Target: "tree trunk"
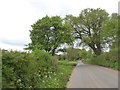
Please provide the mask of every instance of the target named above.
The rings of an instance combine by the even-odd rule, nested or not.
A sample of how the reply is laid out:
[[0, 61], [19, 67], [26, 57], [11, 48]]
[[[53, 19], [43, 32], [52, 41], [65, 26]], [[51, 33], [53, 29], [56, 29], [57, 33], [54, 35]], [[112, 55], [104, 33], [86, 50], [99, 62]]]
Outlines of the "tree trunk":
[[52, 52], [52, 56], [56, 55], [55, 54], [55, 52], [56, 48], [53, 48]]
[[101, 49], [97, 48], [94, 50], [93, 49], [94, 52], [97, 56], [101, 54]]
[[[101, 54], [101, 47], [100, 43], [97, 44], [92, 41], [92, 42], [88, 44], [93, 50], [94, 52], [97, 56]], [[96, 48], [95, 46], [96, 44]]]

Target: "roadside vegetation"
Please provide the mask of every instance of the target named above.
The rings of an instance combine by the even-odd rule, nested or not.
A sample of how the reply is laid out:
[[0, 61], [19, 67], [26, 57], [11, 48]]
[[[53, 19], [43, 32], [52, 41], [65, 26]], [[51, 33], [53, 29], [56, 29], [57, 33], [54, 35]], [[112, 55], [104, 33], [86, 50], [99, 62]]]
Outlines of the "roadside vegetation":
[[[26, 45], [25, 50], [28, 50], [28, 52], [12, 51], [2, 50], [2, 87], [5, 88], [65, 88], [73, 69], [76, 64], [77, 60], [82, 60], [84, 63], [102, 65], [100, 66], [108, 67], [113, 69], [120, 70], [120, 66], [119, 53], [119, 37], [120, 31], [118, 23], [119, 16], [117, 13], [113, 13], [110, 15], [103, 9], [98, 8], [96, 9], [89, 8], [82, 10], [82, 12], [78, 15], [80, 16], [66, 15], [63, 19], [59, 16], [46, 16], [42, 18], [37, 20], [32, 26], [31, 24], [32, 30], [30, 30], [30, 36], [31, 42]], [[62, 52], [62, 54], [58, 55], [59, 52]], [[106, 50], [109, 49], [108, 53]]]
[[100, 55], [96, 57], [90, 57], [86, 59], [81, 60], [85, 63], [89, 64], [93, 64], [102, 66], [117, 70], [120, 70], [120, 62], [118, 56], [118, 49], [114, 49], [109, 52], [105, 52]]
[[[68, 81], [71, 74], [73, 68], [76, 63], [77, 62], [72, 62], [72, 63], [68, 61], [62, 60], [57, 62], [56, 67], [52, 62], [52, 56], [46, 52], [37, 50], [36, 52], [30, 53], [14, 51], [10, 51], [2, 50], [2, 55], [3, 55], [2, 59], [3, 63], [2, 70], [2, 87], [5, 88], [65, 88], [66, 84]], [[40, 56], [37, 56], [38, 55]]]

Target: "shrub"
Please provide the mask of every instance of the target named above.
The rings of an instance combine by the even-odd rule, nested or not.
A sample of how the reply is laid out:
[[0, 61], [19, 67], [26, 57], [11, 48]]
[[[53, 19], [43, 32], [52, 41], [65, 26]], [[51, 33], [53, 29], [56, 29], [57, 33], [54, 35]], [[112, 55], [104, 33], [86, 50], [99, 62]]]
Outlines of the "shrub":
[[57, 60], [57, 57], [55, 56], [51, 57], [51, 55], [43, 51], [39, 50], [35, 50], [34, 52], [30, 53], [14, 51], [7, 51], [3, 50], [2, 52], [3, 56], [2, 61], [3, 61], [2, 72], [2, 87], [5, 88], [61, 88], [59, 87], [64, 88], [68, 80], [74, 64], [76, 63], [74, 62], [70, 62], [69, 64], [66, 60], [61, 62], [53, 62], [58, 64], [57, 70], [54, 69], [52, 65], [52, 60], [55, 61]]
[[79, 51], [81, 50], [73, 48], [68, 48], [67, 51], [66, 59], [69, 60], [73, 61], [74, 60], [78, 60], [79, 58]]
[[34, 51], [31, 55], [31, 53], [20, 52], [14, 51], [7, 51], [3, 50], [3, 58], [2, 56], [3, 66], [2, 70], [3, 72], [3, 80], [2, 78], [3, 84], [3, 88], [13, 88], [11, 87], [18, 88], [28, 88], [33, 87], [31, 88], [36, 87], [43, 87], [43, 83], [42, 82], [45, 77], [49, 77], [50, 76], [49, 72], [52, 71], [50, 72], [55, 71], [52, 68], [51, 59], [51, 55], [50, 55], [47, 53], [43, 51], [38, 51], [40, 50]]
[[3, 49], [2, 55], [3, 55], [2, 59], [3, 65], [2, 72], [3, 78], [2, 82], [3, 80], [3, 88], [12, 88], [10, 87], [19, 88], [25, 87], [29, 88], [31, 86], [35, 86], [32, 84], [34, 84], [38, 83], [36, 82], [37, 78], [33, 80], [32, 79], [34, 75], [37, 71], [36, 64], [38, 64], [34, 61], [34, 57], [31, 54], [23, 52], [11, 51], [4, 51]]
[[91, 64], [95, 64], [100, 65], [105, 67], [109, 67], [115, 69], [119, 70], [118, 69], [118, 57], [116, 51], [115, 52], [113, 51], [105, 53], [104, 53], [95, 58], [90, 61], [94, 62]]
[[66, 59], [66, 54], [62, 54], [64, 55], [59, 55], [58, 58], [60, 60], [66, 60], [67, 58]]
[[117, 64], [120, 64], [120, 60], [117, 59], [119, 59], [118, 56], [118, 49], [116, 48], [114, 49], [113, 49], [109, 52], [102, 53], [102, 54], [96, 57], [90, 58], [89, 59], [87, 58], [82, 61], [85, 63], [96, 64], [102, 66], [112, 68], [118, 70], [120, 70], [120, 65]]

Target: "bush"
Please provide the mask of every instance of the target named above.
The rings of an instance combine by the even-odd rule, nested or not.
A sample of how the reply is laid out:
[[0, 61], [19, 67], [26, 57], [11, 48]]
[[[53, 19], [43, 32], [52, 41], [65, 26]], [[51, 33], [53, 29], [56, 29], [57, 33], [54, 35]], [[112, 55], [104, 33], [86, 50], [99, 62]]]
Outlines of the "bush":
[[119, 59], [118, 56], [118, 49], [116, 48], [114, 49], [113, 49], [109, 52], [102, 53], [102, 54], [96, 57], [90, 58], [89, 59], [87, 58], [83, 60], [81, 60], [85, 63], [95, 64], [106, 67], [112, 68], [118, 70], [120, 70], [120, 65], [117, 64], [120, 64], [120, 60], [117, 59]]
[[79, 51], [81, 50], [73, 48], [68, 48], [67, 50], [66, 59], [69, 60], [73, 61], [74, 60], [78, 60], [79, 58]]
[[59, 55], [58, 58], [60, 60], [66, 60], [67, 58], [66, 59], [66, 54], [62, 54], [64, 55]]
[[36, 66], [40, 68], [38, 69], [44, 69], [42, 68], [47, 69], [52, 68], [52, 56], [48, 53], [41, 50], [36, 50], [32, 53], [36, 58], [36, 62], [37, 60], [38, 66]]
[[[65, 60], [62, 60], [62, 62], [58, 62], [54, 62], [54, 59], [56, 61], [57, 59], [57, 57], [55, 56], [51, 57], [51, 55], [43, 51], [39, 50], [35, 50], [34, 52], [30, 53], [14, 51], [8, 51], [2, 50], [3, 57], [2, 59], [3, 63], [2, 70], [2, 87], [5, 88], [63, 88], [65, 87], [70, 75], [72, 71], [73, 65], [75, 65], [75, 62], [69, 62]], [[57, 63], [57, 71], [56, 68], [53, 68], [52, 60], [53, 60], [54, 63]]]
[[91, 60], [93, 64], [102, 65], [100, 66], [108, 67], [118, 70], [118, 53], [117, 49], [113, 49], [112, 51], [104, 53], [95, 58]]
[[37, 82], [36, 79], [37, 81], [37, 76], [35, 80], [34, 76], [35, 77], [34, 73], [35, 74], [36, 73], [38, 68], [36, 68], [37, 62], [36, 64], [35, 59], [31, 54], [23, 52], [11, 51], [4, 51], [3, 49], [2, 54], [3, 55], [2, 58], [3, 65], [2, 68], [3, 84], [3, 88], [20, 88], [25, 87], [29, 88], [30, 86], [34, 87]]
[[3, 74], [2, 72], [3, 77], [2, 82], [3, 80], [3, 88], [28, 88], [33, 87], [31, 88], [39, 87], [43, 87], [43, 83], [42, 82], [45, 77], [49, 77], [50, 76], [49, 72], [52, 71], [50, 72], [55, 71], [52, 68], [51, 59], [51, 55], [50, 55], [47, 53], [43, 51], [38, 51], [38, 50], [32, 53], [33, 54], [29, 53], [13, 51], [7, 51], [3, 50], [2, 52], [3, 56], [2, 58], [3, 64], [3, 69], [2, 67]]

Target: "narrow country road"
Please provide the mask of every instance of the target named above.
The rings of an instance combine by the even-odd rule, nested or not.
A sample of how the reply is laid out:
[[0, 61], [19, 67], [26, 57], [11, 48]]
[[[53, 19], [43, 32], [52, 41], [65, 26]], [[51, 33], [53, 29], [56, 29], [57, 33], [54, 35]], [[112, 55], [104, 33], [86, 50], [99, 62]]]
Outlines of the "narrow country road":
[[80, 62], [75, 68], [72, 73], [71, 78], [70, 76], [70, 80], [67, 84], [67, 88], [118, 88], [118, 71], [117, 71], [103, 67], [95, 65], [90, 65], [84, 64]]

